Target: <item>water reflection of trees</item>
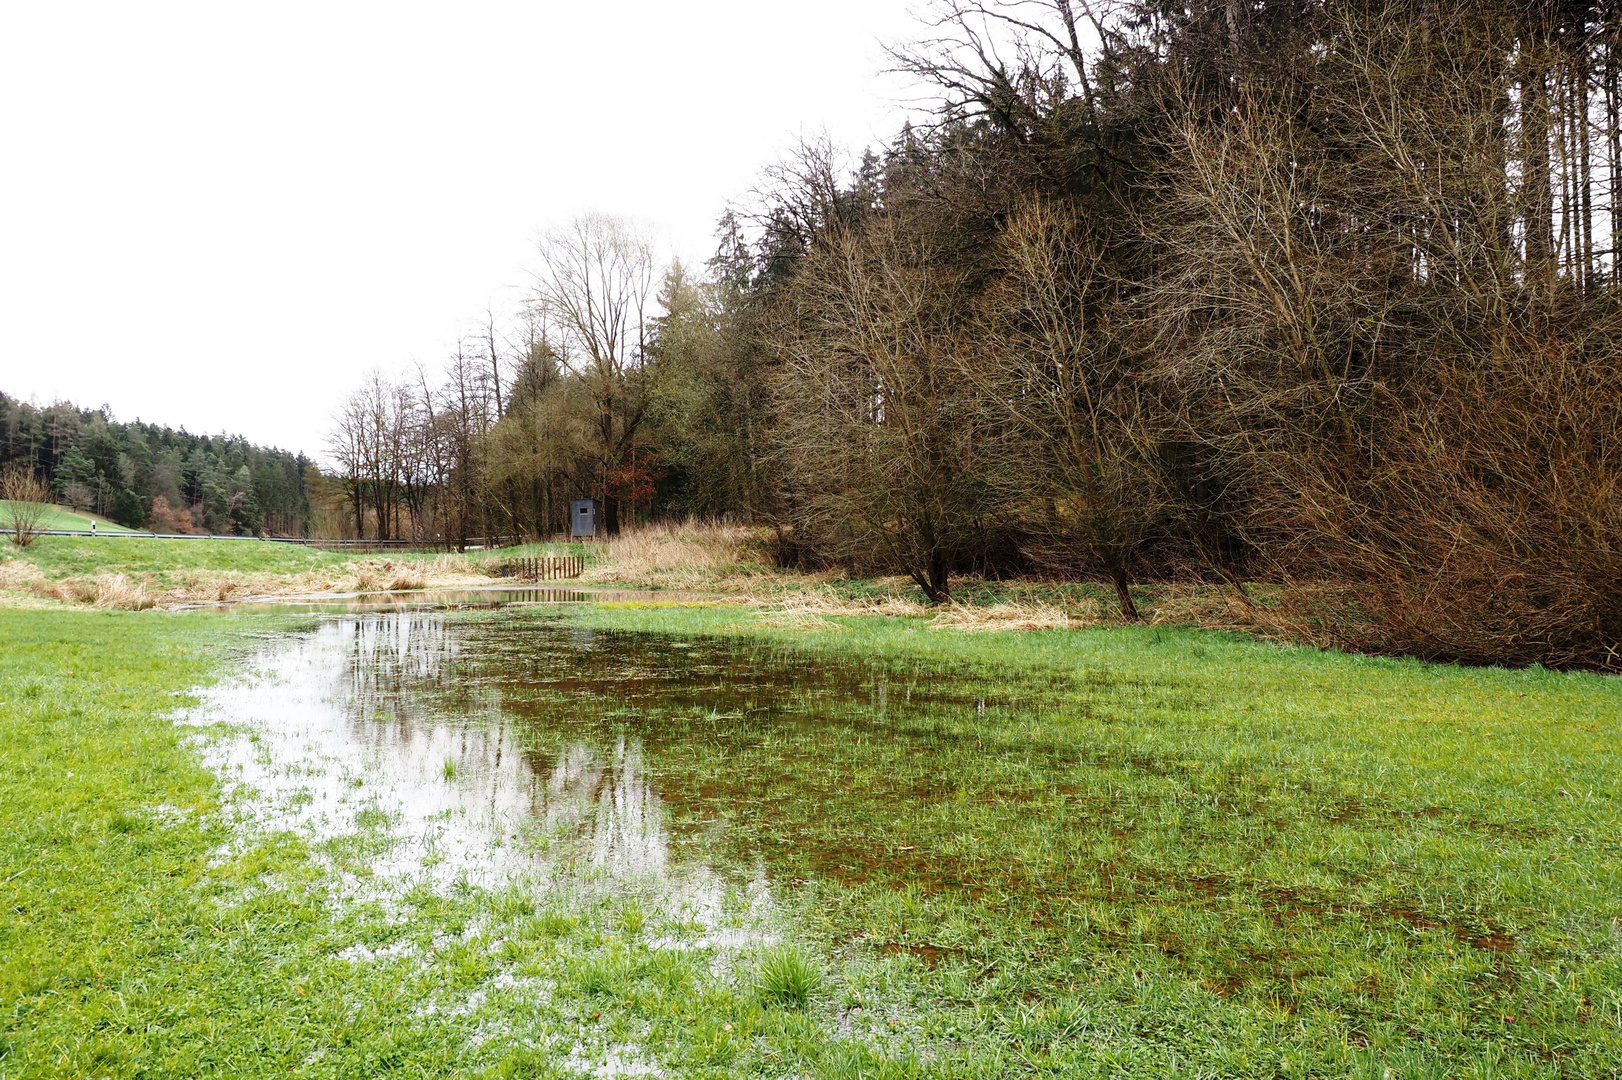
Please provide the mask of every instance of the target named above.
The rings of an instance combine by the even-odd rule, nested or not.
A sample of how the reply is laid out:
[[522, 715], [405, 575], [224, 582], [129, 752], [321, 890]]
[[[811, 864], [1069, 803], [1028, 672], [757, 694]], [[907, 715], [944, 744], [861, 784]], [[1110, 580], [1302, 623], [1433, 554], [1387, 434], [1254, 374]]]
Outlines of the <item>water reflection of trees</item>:
[[586, 742], [569, 742], [560, 751], [537, 801], [536, 816], [548, 833], [572, 835], [589, 843], [590, 862], [616, 873], [661, 875], [669, 862], [663, 803], [647, 777], [641, 740], [620, 738], [609, 756]]
[[433, 698], [445, 691], [459, 689], [455, 680], [448, 677], [460, 652], [458, 640], [441, 613], [402, 611], [370, 614], [343, 619], [332, 625], [337, 638], [333, 643], [344, 659], [338, 692], [348, 713], [356, 720], [386, 719], [428, 721]]
[[[575, 862], [586, 861], [613, 874], [663, 874], [668, 863], [664, 805], [649, 780], [641, 740], [620, 738], [610, 746], [580, 739], [565, 741], [551, 754], [534, 748], [534, 719], [512, 716], [475, 656], [464, 657], [458, 628], [438, 612], [400, 611], [353, 615], [322, 627], [320, 648], [339, 658], [331, 697], [346, 720], [345, 738], [363, 752], [402, 798], [426, 811], [456, 810], [462, 825], [499, 835], [536, 827], [567, 849], [553, 852]], [[445, 762], [453, 762], [452, 777], [446, 777]]]
[[359, 690], [382, 685], [393, 687], [406, 680], [438, 680], [446, 660], [456, 656], [456, 640], [441, 613], [404, 611], [373, 614], [342, 620], [337, 623], [341, 644], [348, 654], [348, 668], [352, 684]]

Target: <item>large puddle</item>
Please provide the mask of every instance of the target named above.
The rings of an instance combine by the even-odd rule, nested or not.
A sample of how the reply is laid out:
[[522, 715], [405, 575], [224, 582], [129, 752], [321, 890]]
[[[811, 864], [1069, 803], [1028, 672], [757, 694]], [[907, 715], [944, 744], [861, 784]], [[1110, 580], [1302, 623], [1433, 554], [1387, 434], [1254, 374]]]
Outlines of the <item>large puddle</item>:
[[[830, 769], [803, 770], [827, 750], [849, 751], [881, 730], [890, 747], [938, 735], [897, 725], [897, 712], [929, 704], [980, 717], [988, 703], [931, 678], [898, 676], [866, 662], [812, 662], [800, 653], [734, 640], [690, 640], [585, 629], [554, 610], [510, 606], [478, 611], [440, 610], [463, 602], [443, 602], [325, 616], [309, 631], [268, 636], [237, 675], [205, 691], [193, 722], [211, 726], [205, 753], [230, 790], [247, 839], [289, 832], [325, 853], [353, 896], [384, 896], [419, 887], [586, 886], [642, 889], [708, 929], [707, 943], [769, 939], [774, 892], [815, 871], [864, 880], [887, 849], [906, 847], [881, 820], [863, 823], [874, 839], [831, 835], [861, 817], [848, 796], [886, 798], [883, 789]], [[574, 601], [554, 590], [525, 590], [521, 601]]]
[[[325, 857], [352, 898], [399, 898], [411, 889], [518, 886], [564, 896], [638, 895], [673, 922], [694, 927], [696, 947], [749, 948], [795, 931], [784, 920], [807, 883], [934, 900], [957, 912], [963, 935], [980, 920], [970, 912], [992, 902], [1011, 925], [1029, 926], [1073, 892], [1087, 833], [1076, 829], [1076, 747], [1050, 738], [1038, 721], [1057, 689], [1078, 709], [1123, 692], [1136, 701], [1144, 686], [1091, 680], [1078, 697], [1075, 681], [997, 680], [1004, 698], [990, 698], [984, 677], [927, 663], [808, 652], [745, 637], [684, 638], [588, 628], [557, 607], [509, 606], [467, 610], [408, 609], [323, 616], [309, 631], [268, 635], [239, 675], [206, 691], [195, 720], [211, 727], [205, 751], [231, 792], [247, 841], [287, 831]], [[935, 961], [962, 946], [941, 943], [925, 923], [900, 923], [873, 946]]]
[[[1072, 665], [1018, 673], [955, 666], [923, 645], [890, 658], [744, 636], [686, 638], [592, 628], [571, 609], [573, 590], [534, 590], [536, 597], [370, 599], [361, 610], [322, 614], [306, 631], [267, 634], [236, 676], [206, 691], [194, 717], [209, 761], [225, 779], [246, 845], [291, 833], [333, 869], [344, 890], [401, 932], [422, 889], [453, 900], [469, 886], [549, 894], [523, 910], [563, 912], [587, 929], [570, 947], [579, 964], [618, 963], [637, 949], [697, 964], [741, 993], [764, 945], [815, 941], [842, 981], [822, 995], [830, 1032], [911, 1054], [933, 1039], [923, 985], [979, 1016], [1018, 1049], [1027, 1035], [1025, 1010], [1049, 1009], [1051, 1045], [1071, 1052], [1079, 1000], [1132, 1015], [1146, 995], [1175, 993], [1192, 1032], [1222, 1009], [1300, 1001], [1339, 1047], [1357, 1021], [1324, 975], [1356, 941], [1374, 963], [1392, 955], [1487, 969], [1521, 946], [1483, 917], [1460, 914], [1399, 878], [1318, 861], [1299, 872], [1278, 853], [1324, 850], [1325, 836], [1389, 865], [1433, 831], [1477, 867], [1487, 858], [1439, 813], [1341, 820], [1357, 789], [1339, 776], [1354, 755], [1280, 741], [1276, 725], [1217, 730], [1199, 687], [1079, 654]], [[472, 1015], [487, 994], [509, 993], [512, 1017], [549, 1009], [559, 1053], [602, 1076], [617, 1071], [607, 992], [548, 959], [527, 974], [516, 965], [443, 1005]], [[408, 955], [426, 972], [438, 945], [380, 935], [337, 955], [363, 963]], [[659, 1050], [652, 1028], [630, 1030], [641, 1071]], [[1542, 862], [1541, 838], [1494, 842]], [[1441, 867], [1455, 881], [1469, 873], [1463, 861]]]

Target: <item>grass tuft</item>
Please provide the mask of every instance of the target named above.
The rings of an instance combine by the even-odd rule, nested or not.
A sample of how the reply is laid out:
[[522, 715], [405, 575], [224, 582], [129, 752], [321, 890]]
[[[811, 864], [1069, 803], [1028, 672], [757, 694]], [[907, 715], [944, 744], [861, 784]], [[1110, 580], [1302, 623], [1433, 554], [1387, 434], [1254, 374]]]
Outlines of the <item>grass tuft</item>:
[[627, 934], [633, 937], [640, 934], [647, 924], [647, 914], [642, 904], [635, 898], [629, 898], [623, 905], [620, 914], [620, 928]]
[[765, 1002], [789, 1008], [804, 1009], [823, 982], [821, 970], [796, 947], [790, 945], [771, 950], [762, 957], [757, 970], [755, 986], [757, 995]]

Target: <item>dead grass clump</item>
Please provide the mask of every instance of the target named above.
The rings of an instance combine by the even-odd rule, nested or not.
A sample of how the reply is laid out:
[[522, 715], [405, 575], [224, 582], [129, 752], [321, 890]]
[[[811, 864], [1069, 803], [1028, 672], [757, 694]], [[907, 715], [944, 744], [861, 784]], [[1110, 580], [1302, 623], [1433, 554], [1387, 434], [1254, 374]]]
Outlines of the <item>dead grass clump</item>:
[[1255, 632], [1266, 619], [1266, 610], [1254, 605], [1248, 605], [1231, 587], [1202, 584], [1168, 584], [1157, 587], [1156, 596], [1145, 612], [1149, 625], [1165, 625], [1245, 632]]
[[429, 578], [420, 564], [385, 560], [374, 562], [345, 564], [353, 578], [353, 591], [362, 592], [396, 591], [421, 589], [427, 585]]
[[1033, 631], [1076, 628], [1100, 624], [1104, 621], [1095, 603], [1089, 602], [1076, 612], [1052, 603], [1013, 601], [982, 607], [954, 603], [939, 612], [930, 622], [931, 627], [973, 632], [1000, 631]]
[[868, 598], [841, 597], [828, 588], [815, 588], [785, 594], [773, 603], [774, 610], [781, 615], [804, 617], [872, 615], [895, 617], [913, 617], [925, 615], [931, 610], [923, 604], [897, 595]]
[[39, 586], [46, 583], [45, 575], [33, 564], [20, 559], [8, 559], [0, 563], [0, 590], [37, 592]]
[[465, 555], [449, 554], [440, 554], [430, 561], [422, 559], [411, 564], [430, 580], [446, 579], [455, 582], [465, 581], [469, 577], [483, 574], [481, 569], [471, 566]]
[[61, 600], [55, 587], [35, 565], [22, 560], [0, 560], [0, 605], [23, 608], [45, 607], [48, 602]]
[[97, 582], [90, 579], [78, 578], [58, 582], [48, 578], [38, 568], [26, 563], [17, 562], [0, 565], [0, 589], [30, 594], [41, 599], [71, 603], [94, 603], [97, 596]]
[[757, 620], [758, 625], [779, 629], [815, 631], [820, 630], [837, 629], [838, 625], [827, 618], [813, 613], [786, 611], [778, 611], [765, 614]]
[[366, 592], [381, 591], [383, 587], [383, 578], [374, 567], [350, 563], [345, 566], [351, 571], [353, 591]]
[[1322, 606], [1315, 590], [1297, 586], [1264, 588], [1264, 594], [1250, 598], [1242, 597], [1230, 586], [1205, 584], [1169, 584], [1157, 587], [1157, 595], [1146, 612], [1149, 625], [1165, 625], [1236, 633], [1263, 640], [1324, 648], [1335, 647], [1339, 643], [1323, 630], [1315, 613]]
[[598, 557], [583, 577], [583, 581], [626, 583], [655, 583], [680, 586], [704, 584], [737, 569], [765, 563], [764, 534], [759, 528], [688, 521], [683, 523], [658, 523], [627, 530], [609, 539], [600, 549]]
[[120, 573], [101, 573], [90, 586], [90, 593], [87, 600], [99, 608], [114, 610], [144, 610], [155, 606], [155, 601], [142, 583], [135, 581]]
[[427, 584], [427, 578], [420, 569], [410, 568], [402, 568], [391, 577], [386, 586], [389, 591], [423, 589]]

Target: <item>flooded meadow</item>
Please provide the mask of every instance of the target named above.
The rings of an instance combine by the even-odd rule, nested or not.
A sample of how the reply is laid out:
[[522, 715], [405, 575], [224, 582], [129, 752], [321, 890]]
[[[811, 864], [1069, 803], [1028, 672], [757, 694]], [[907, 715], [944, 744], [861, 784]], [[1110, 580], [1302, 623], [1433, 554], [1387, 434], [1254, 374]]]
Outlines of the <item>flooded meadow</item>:
[[[1333, 692], [1313, 653], [1263, 680], [1244, 672], [1264, 647], [1191, 635], [1133, 646], [1168, 662], [1124, 664], [1117, 649], [1076, 648], [1061, 634], [1023, 638], [1058, 658], [955, 646], [907, 648], [738, 629], [739, 615], [613, 614], [548, 590], [513, 605], [463, 601], [362, 607], [322, 615], [303, 630], [265, 634], [187, 716], [208, 766], [222, 779], [233, 838], [221, 861], [268, 844], [306, 850], [343, 926], [330, 955], [416, 987], [422, 1013], [459, 1030], [460, 1068], [528, 1055], [564, 1073], [994, 1075], [1025, 1072], [1262, 1075], [1451, 1075], [1457, 1061], [1491, 1060], [1497, 1075], [1577, 1075], [1622, 1047], [1621, 946], [1604, 899], [1617, 874], [1560, 876], [1560, 851], [1574, 844], [1614, 850], [1619, 835], [1609, 794], [1553, 830], [1525, 773], [1508, 757], [1460, 761], [1456, 747], [1514, 733], [1443, 725], [1395, 738], [1421, 705], [1403, 684], [1353, 698]], [[1604, 783], [1604, 762], [1561, 751], [1558, 786]], [[1266, 712], [1281, 678], [1297, 707]], [[1564, 972], [1557, 988], [1533, 986], [1538, 969]], [[1557, 1031], [1563, 1050], [1539, 1053]]]

